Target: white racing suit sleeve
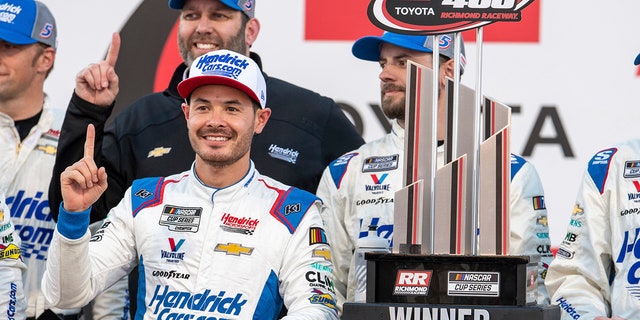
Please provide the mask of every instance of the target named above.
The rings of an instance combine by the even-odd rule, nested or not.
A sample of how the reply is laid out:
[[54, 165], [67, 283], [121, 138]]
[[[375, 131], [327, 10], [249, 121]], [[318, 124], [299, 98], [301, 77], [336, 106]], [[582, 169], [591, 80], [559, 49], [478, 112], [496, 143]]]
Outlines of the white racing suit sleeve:
[[[611, 249], [604, 240], [610, 238], [611, 234], [607, 217], [608, 213], [608, 205], [599, 195], [591, 179], [587, 175], [581, 186], [567, 231], [567, 235], [575, 235], [575, 241], [561, 245], [556, 256], [550, 267], [547, 277], [546, 284], [551, 296], [552, 302], [561, 306], [562, 311], [562, 319], [574, 319], [574, 314], [582, 317], [610, 315], [610, 299], [609, 276], [611, 269]], [[587, 218], [585, 212], [589, 213]]]
[[[311, 277], [330, 277], [322, 282], [327, 283], [336, 282], [327, 270], [332, 268], [331, 261], [326, 259], [326, 255], [319, 253], [330, 251], [330, 247], [324, 242], [311, 243], [311, 230], [324, 230], [322, 220], [320, 216], [320, 204], [317, 200], [305, 215], [301, 223], [297, 228], [285, 249], [284, 261], [279, 278], [280, 284], [280, 293], [288, 310], [287, 316], [282, 320], [307, 319], [333, 319], [338, 320], [338, 311], [335, 305], [336, 299], [334, 294], [317, 292], [310, 297], [308, 293], [308, 284], [307, 280]], [[319, 272], [313, 269], [315, 264], [324, 270]], [[330, 284], [326, 287], [330, 291], [334, 291]]]
[[[103, 292], [94, 298], [89, 309], [85, 309], [85, 313], [90, 310], [92, 315], [92, 320], [126, 320], [130, 318], [129, 311], [129, 301], [128, 276], [125, 276]], [[105, 220], [90, 224], [90, 229], [93, 236], [103, 224]]]
[[23, 273], [26, 267], [22, 260], [20, 252], [21, 241], [19, 237], [14, 231], [14, 227], [10, 219], [9, 209], [6, 205], [4, 195], [0, 191], [0, 320], [22, 320], [26, 318], [26, 299], [22, 283]]
[[512, 155], [512, 177], [510, 189], [510, 254], [517, 255], [540, 256], [537, 281], [537, 304], [550, 304], [549, 297], [544, 283], [548, 267], [552, 260], [551, 245], [543, 187], [537, 171], [531, 163], [516, 155]]
[[316, 195], [323, 200], [324, 208], [322, 215], [322, 219], [325, 226], [325, 230], [331, 247], [331, 257], [333, 262], [337, 303], [338, 308], [341, 314], [342, 310], [342, 306], [347, 296], [347, 290], [349, 269], [352, 262], [355, 245], [348, 233], [347, 228], [344, 223], [346, 211], [344, 194], [338, 191], [328, 168], [324, 172], [318, 187]]
[[[71, 213], [65, 211], [61, 208], [56, 229], [51, 244], [47, 261], [47, 267], [42, 282], [43, 291], [48, 302], [60, 308], [77, 308], [85, 306], [99, 294], [127, 275], [136, 261], [135, 244], [131, 230], [133, 218], [131, 214], [130, 201], [122, 200], [120, 204], [111, 210], [101, 229], [92, 237], [88, 229], [90, 209], [83, 212]], [[130, 199], [130, 194], [128, 190], [124, 199]], [[118, 230], [117, 235], [113, 230]], [[111, 223], [112, 227], [107, 228]]]

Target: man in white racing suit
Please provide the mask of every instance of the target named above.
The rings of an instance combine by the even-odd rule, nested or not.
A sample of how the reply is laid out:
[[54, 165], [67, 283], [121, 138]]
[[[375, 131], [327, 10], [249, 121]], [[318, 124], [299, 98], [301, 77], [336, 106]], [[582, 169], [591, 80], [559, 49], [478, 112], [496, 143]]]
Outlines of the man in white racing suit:
[[[258, 65], [248, 57], [229, 50], [208, 52], [194, 60], [188, 76], [177, 88], [185, 101], [182, 106], [187, 121], [190, 142], [197, 155], [191, 170], [164, 178], [147, 178], [135, 181], [119, 204], [111, 210], [102, 227], [92, 237], [88, 231], [90, 207], [107, 187], [105, 168], [96, 168], [93, 158], [94, 127], [88, 127], [84, 158], [66, 169], [61, 176], [63, 201], [51, 249], [46, 271], [43, 286], [46, 298], [60, 307], [81, 306], [139, 265], [140, 281], [136, 319], [276, 319], [283, 305], [289, 310], [285, 319], [337, 319], [330, 251], [320, 216], [321, 201], [313, 194], [290, 187], [258, 173], [249, 157], [252, 136], [261, 133], [270, 115], [270, 109], [266, 107], [266, 85]], [[112, 70], [107, 66], [104, 76], [113, 82]], [[110, 50], [108, 57], [118, 56]]]
[[[566, 234], [548, 271], [546, 283], [552, 302], [562, 309], [561, 319], [587, 319], [606, 320], [637, 319], [640, 309], [640, 224], [640, 140], [630, 140], [598, 152], [590, 159], [581, 183]], [[640, 65], [640, 54], [635, 60], [636, 65]]]
[[[46, 5], [38, 1], [29, 0], [25, 1], [9, 0], [0, 5], [0, 13], [12, 19], [0, 19], [0, 59], [3, 69], [0, 84], [0, 192], [4, 193], [5, 218], [11, 218], [15, 231], [13, 235], [20, 238], [21, 244], [20, 252], [21, 260], [26, 266], [21, 283], [26, 297], [27, 306], [22, 315], [31, 320], [57, 319], [61, 314], [72, 320], [79, 315], [81, 309], [69, 310], [51, 309], [45, 302], [40, 285], [45, 267], [47, 252], [55, 227], [55, 222], [50, 213], [48, 197], [49, 181], [51, 179], [62, 121], [64, 114], [49, 105], [44, 89], [44, 84], [55, 63], [57, 47], [57, 27], [54, 17]], [[13, 255], [12, 250], [5, 249], [5, 254]]]
[[0, 183], [0, 320], [24, 320], [26, 317], [26, 300], [22, 280], [26, 267], [22, 259], [20, 251], [21, 242], [15, 231], [14, 226], [11, 221], [8, 208], [5, 201], [4, 193]]
[[[358, 149], [339, 158], [329, 165], [323, 175], [317, 193], [327, 207], [323, 212], [323, 219], [331, 245], [336, 279], [335, 283], [340, 307], [344, 301], [353, 302], [356, 287], [355, 258], [353, 254], [358, 239], [367, 236], [368, 225], [376, 225], [378, 235], [393, 241], [394, 195], [401, 187], [404, 162], [404, 121], [406, 65], [408, 59], [430, 68], [432, 55], [432, 37], [403, 35], [386, 32], [380, 37], [364, 37], [355, 42], [352, 49], [353, 54], [360, 59], [379, 62], [382, 68], [380, 75], [383, 112], [392, 120], [392, 131], [380, 139], [367, 143]], [[548, 296], [544, 287], [545, 268], [552, 258], [543, 189], [535, 168], [523, 158], [513, 155], [511, 159], [510, 218], [511, 227], [510, 254], [541, 255], [540, 274], [538, 281], [538, 304], [549, 304]], [[440, 80], [446, 76], [453, 77], [453, 35], [443, 35], [440, 44]], [[438, 166], [443, 164], [443, 152], [439, 147]], [[460, 59], [464, 61], [464, 46]], [[444, 132], [438, 132], [440, 140]], [[465, 70], [462, 62], [460, 70]]]

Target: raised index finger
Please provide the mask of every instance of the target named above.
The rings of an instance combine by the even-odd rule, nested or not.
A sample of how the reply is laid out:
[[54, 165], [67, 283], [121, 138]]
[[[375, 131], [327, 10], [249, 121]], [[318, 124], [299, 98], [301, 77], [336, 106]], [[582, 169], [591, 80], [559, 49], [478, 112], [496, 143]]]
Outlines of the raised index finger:
[[95, 127], [91, 124], [90, 123], [87, 127], [86, 138], [84, 148], [84, 158], [87, 159], [93, 159], [94, 152], [95, 136]]
[[105, 60], [110, 66], [114, 67], [117, 61], [118, 55], [119, 55], [120, 43], [121, 43], [119, 33], [115, 31], [112, 35], [112, 40]]

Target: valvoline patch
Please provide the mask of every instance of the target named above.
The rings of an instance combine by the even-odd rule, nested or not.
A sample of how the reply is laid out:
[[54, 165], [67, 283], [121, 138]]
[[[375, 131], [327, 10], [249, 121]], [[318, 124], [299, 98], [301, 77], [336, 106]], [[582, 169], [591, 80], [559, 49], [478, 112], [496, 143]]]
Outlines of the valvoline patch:
[[600, 151], [593, 156], [589, 162], [588, 167], [588, 172], [591, 178], [601, 194], [603, 193], [604, 188], [607, 179], [612, 158], [618, 150], [617, 148], [608, 148]]

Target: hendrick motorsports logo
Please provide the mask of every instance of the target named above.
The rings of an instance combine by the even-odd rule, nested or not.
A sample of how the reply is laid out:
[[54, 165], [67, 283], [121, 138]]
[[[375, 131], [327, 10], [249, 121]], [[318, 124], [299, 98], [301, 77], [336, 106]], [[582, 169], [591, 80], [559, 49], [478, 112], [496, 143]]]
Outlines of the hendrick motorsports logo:
[[385, 30], [408, 34], [439, 34], [449, 32], [456, 32], [474, 28], [500, 21], [518, 21], [522, 19], [521, 11], [534, 0], [372, 0], [369, 5], [368, 10], [369, 19], [377, 26]]

